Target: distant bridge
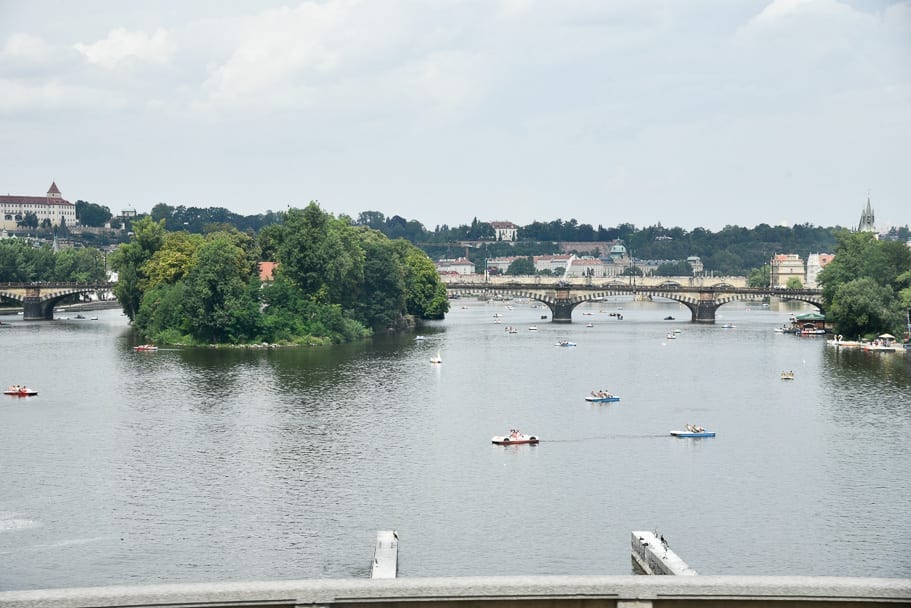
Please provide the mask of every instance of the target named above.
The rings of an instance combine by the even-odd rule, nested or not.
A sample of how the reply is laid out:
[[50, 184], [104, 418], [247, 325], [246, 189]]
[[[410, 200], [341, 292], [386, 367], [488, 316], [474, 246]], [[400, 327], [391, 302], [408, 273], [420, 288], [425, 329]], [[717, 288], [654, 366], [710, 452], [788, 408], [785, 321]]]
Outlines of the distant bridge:
[[673, 280], [666, 280], [658, 284], [645, 285], [615, 280], [604, 282], [587, 281], [583, 283], [562, 281], [547, 284], [537, 281], [460, 282], [454, 279], [446, 284], [448, 295], [472, 295], [486, 297], [506, 295], [536, 300], [550, 307], [553, 323], [572, 323], [572, 309], [585, 302], [594, 302], [610, 296], [627, 295], [674, 300], [686, 306], [691, 312], [693, 323], [714, 324], [716, 310], [722, 305], [736, 301], [753, 301], [772, 296], [785, 300], [803, 301], [817, 307], [824, 314], [824, 303], [820, 289], [792, 289], [768, 287], [758, 288], [736, 286], [723, 280], [710, 285], [689, 285]]
[[60, 301], [69, 296], [100, 291], [110, 291], [115, 284], [108, 282], [89, 282], [85, 283], [73, 282], [52, 283], [48, 282], [33, 282], [29, 283], [12, 283], [0, 284], [0, 301], [11, 302], [23, 305], [23, 320], [53, 320], [53, 309]]

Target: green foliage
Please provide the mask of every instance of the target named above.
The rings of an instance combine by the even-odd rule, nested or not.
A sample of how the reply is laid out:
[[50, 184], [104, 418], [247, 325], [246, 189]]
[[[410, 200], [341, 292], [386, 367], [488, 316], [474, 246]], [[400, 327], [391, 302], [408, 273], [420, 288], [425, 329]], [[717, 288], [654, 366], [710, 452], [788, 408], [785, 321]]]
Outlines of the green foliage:
[[[138, 330], [150, 338], [189, 344], [266, 342], [292, 344], [313, 344], [348, 341], [371, 335], [371, 328], [402, 327], [406, 313], [428, 318], [441, 318], [449, 308], [445, 288], [428, 256], [404, 240], [391, 241], [377, 231], [355, 225], [347, 218], [335, 218], [312, 203], [302, 210], [289, 210], [283, 223], [267, 227], [261, 240], [230, 227], [202, 236], [185, 232], [165, 232], [167, 207], [155, 207], [160, 219], [144, 218], [136, 222], [134, 240], [120, 247], [113, 259], [124, 285], [117, 290], [135, 313], [132, 317]], [[264, 249], [271, 252], [278, 264], [274, 282], [261, 287], [256, 263]]]
[[802, 289], [803, 285], [802, 281], [797, 277], [791, 277], [787, 279], [786, 288], [789, 289]]
[[65, 282], [88, 282], [105, 280], [103, 255], [99, 250], [92, 248], [64, 249], [55, 254], [49, 245], [34, 247], [22, 239], [7, 239], [0, 241], [0, 282], [60, 281]]
[[106, 280], [103, 256], [97, 249], [81, 248], [77, 249], [63, 249], [54, 256], [54, 265], [53, 280], [64, 282], [68, 281], [85, 282], [102, 281]]
[[762, 266], [751, 270], [748, 276], [748, 287], [759, 288], [767, 287], [770, 285], [771, 275], [771, 267], [768, 263]]
[[84, 226], [103, 227], [112, 217], [112, 213], [108, 207], [80, 200], [77, 200], [75, 204], [76, 210], [76, 216], [79, 222]]
[[213, 343], [239, 343], [260, 340], [261, 330], [259, 324], [258, 281], [252, 284], [252, 278], [244, 250], [235, 245], [227, 235], [221, 234], [199, 247], [197, 264], [186, 275], [184, 307], [190, 334], [195, 340]]
[[911, 301], [911, 251], [902, 243], [895, 241], [878, 241], [871, 233], [851, 233], [844, 231], [838, 234], [838, 245], [835, 251], [835, 258], [820, 272], [818, 280], [823, 286], [823, 294], [829, 318], [833, 321], [837, 332], [847, 336], [858, 334], [876, 334], [884, 331], [898, 335], [902, 333], [904, 313]]
[[513, 275], [535, 275], [535, 267], [533, 259], [530, 257], [519, 257], [510, 263], [506, 271], [506, 274]]
[[653, 274], [660, 276], [688, 276], [692, 274], [692, 268], [689, 263], [684, 260], [678, 260], [680, 261], [663, 263], [659, 265]]
[[36, 213], [32, 211], [25, 213], [21, 219], [17, 221], [17, 226], [20, 227], [32, 229], [36, 229], [38, 227], [39, 223]]
[[836, 331], [845, 336], [857, 336], [871, 338], [883, 332], [887, 332], [901, 336], [904, 323], [904, 309], [890, 286], [879, 285], [872, 277], [856, 278], [838, 286], [828, 314], [836, 323]]
[[165, 234], [164, 221], [156, 222], [146, 216], [133, 223], [134, 235], [131, 241], [121, 246], [109, 257], [112, 269], [118, 272], [118, 281], [113, 290], [124, 312], [131, 320], [135, 320], [136, 314], [140, 307], [143, 291], [149, 287], [147, 280], [148, 278], [144, 265], [164, 244]]

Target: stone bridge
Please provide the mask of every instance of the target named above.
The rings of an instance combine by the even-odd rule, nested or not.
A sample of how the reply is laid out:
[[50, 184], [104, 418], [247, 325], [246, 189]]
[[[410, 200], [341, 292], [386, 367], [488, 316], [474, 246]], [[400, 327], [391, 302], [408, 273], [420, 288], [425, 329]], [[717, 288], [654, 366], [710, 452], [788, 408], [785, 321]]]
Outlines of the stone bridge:
[[461, 282], [454, 280], [447, 283], [448, 295], [474, 295], [483, 297], [502, 296], [522, 297], [542, 302], [551, 309], [553, 323], [572, 323], [572, 309], [582, 303], [597, 301], [610, 296], [627, 295], [674, 300], [686, 306], [691, 312], [693, 323], [714, 324], [716, 310], [722, 305], [736, 301], [753, 301], [772, 296], [785, 300], [796, 300], [806, 302], [815, 306], [824, 314], [824, 304], [821, 290], [813, 289], [759, 288], [741, 287], [722, 281], [708, 285], [686, 285], [674, 280], [666, 280], [656, 285], [646, 285], [620, 281], [573, 283], [562, 281], [550, 284], [520, 281], [491, 283]]
[[64, 283], [35, 282], [31, 283], [12, 283], [0, 284], [0, 301], [17, 303], [23, 306], [23, 320], [53, 320], [53, 309], [60, 301], [69, 296], [100, 291], [110, 291], [115, 283], [103, 282], [80, 283], [72, 282]]

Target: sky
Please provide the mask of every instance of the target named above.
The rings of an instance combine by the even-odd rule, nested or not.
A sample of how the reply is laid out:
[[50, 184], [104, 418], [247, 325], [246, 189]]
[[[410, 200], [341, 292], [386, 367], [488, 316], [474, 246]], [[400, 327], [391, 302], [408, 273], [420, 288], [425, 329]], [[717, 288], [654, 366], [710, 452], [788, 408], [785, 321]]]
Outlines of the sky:
[[419, 221], [428, 228], [481, 221], [546, 222], [560, 219], [610, 227], [624, 223], [718, 230], [726, 225], [801, 224], [855, 226], [869, 195], [880, 229], [911, 224], [911, 0], [339, 0], [301, 1], [172, 0], [122, 1], [0, 0], [0, 193], [41, 196], [54, 180], [65, 198], [147, 213], [156, 204], [220, 207], [245, 215], [302, 207], [314, 199], [329, 213], [354, 217], [367, 210]]

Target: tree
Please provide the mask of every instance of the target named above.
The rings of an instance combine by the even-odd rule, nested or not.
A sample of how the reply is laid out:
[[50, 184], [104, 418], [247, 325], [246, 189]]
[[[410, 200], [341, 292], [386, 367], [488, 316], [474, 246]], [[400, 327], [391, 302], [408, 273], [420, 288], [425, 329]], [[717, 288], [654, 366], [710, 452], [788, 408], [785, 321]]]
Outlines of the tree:
[[892, 241], [879, 241], [870, 233], [854, 233], [842, 231], [837, 235], [838, 243], [835, 252], [835, 258], [819, 273], [818, 280], [823, 285], [823, 297], [827, 305], [828, 315], [838, 333], [849, 336], [858, 333], [874, 334], [884, 331], [900, 333], [902, 329], [905, 305], [911, 303], [911, 251], [903, 243]]
[[363, 282], [364, 253], [357, 241], [352, 228], [321, 210], [315, 202], [311, 202], [303, 211], [292, 209], [287, 215], [281, 240], [276, 253], [277, 260], [281, 265], [281, 271], [301, 289], [303, 293], [317, 301], [340, 304], [348, 308], [357, 298], [358, 288]]
[[39, 223], [36, 213], [32, 211], [25, 213], [19, 221], [17, 221], [17, 226], [19, 227], [35, 229], [38, 227]]
[[254, 282], [243, 249], [235, 245], [228, 236], [222, 234], [208, 241], [199, 248], [197, 262], [185, 279], [185, 295], [183, 306], [187, 314], [187, 325], [191, 336], [198, 341], [207, 341], [211, 343], [238, 343], [257, 338], [261, 331], [258, 298], [258, 279]]
[[839, 286], [828, 312], [830, 317], [835, 320], [837, 333], [847, 336], [859, 336], [871, 338], [883, 332], [890, 332], [896, 335], [901, 335], [904, 324], [904, 309], [889, 286], [878, 285], [875, 280], [868, 276], [850, 281]]
[[133, 223], [134, 233], [131, 242], [120, 246], [110, 257], [111, 267], [118, 272], [118, 281], [113, 290], [124, 312], [133, 321], [140, 307], [143, 291], [148, 288], [146, 270], [143, 265], [163, 246], [165, 234], [164, 220], [156, 222], [146, 216]]
[[802, 289], [803, 285], [802, 281], [797, 277], [789, 277], [786, 283], [786, 289]]
[[76, 200], [76, 216], [80, 223], [85, 226], [102, 227], [113, 217], [108, 207], [80, 200]]
[[533, 259], [530, 257], [519, 257], [510, 263], [506, 270], [506, 274], [515, 275], [535, 275], [535, 267]]
[[767, 264], [763, 265], [750, 271], [748, 278], [748, 286], [754, 288], [762, 288], [770, 286], [771, 275], [770, 277], [771, 266]]
[[667, 262], [659, 265], [653, 273], [657, 276], [688, 276], [692, 275], [692, 268], [689, 263], [684, 260], [680, 260], [675, 262]]

